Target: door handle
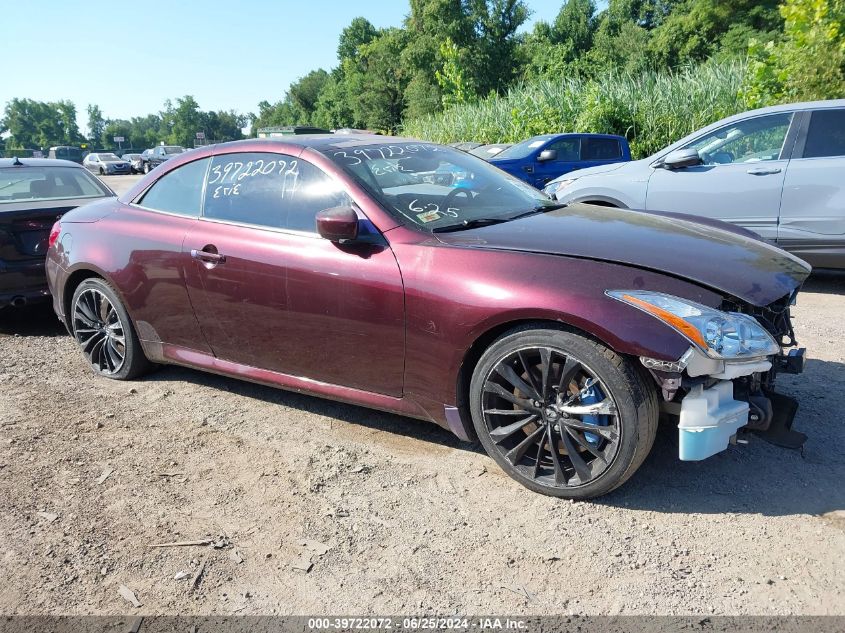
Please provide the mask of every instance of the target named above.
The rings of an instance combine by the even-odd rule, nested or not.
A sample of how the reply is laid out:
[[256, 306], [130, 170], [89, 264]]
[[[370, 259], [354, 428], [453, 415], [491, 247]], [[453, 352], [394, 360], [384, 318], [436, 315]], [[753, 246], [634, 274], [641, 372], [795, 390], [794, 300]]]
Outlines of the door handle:
[[769, 175], [776, 174], [781, 172], [781, 168], [774, 167], [772, 168], [754, 168], [747, 170], [747, 173], [753, 175]]
[[206, 263], [215, 264], [225, 263], [226, 259], [225, 255], [204, 250], [191, 249], [190, 253], [192, 258]]

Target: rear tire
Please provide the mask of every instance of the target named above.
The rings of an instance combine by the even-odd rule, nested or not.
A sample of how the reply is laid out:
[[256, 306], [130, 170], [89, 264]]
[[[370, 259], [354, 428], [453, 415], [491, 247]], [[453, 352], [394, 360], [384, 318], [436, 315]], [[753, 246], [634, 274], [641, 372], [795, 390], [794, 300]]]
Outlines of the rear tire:
[[151, 369], [151, 364], [145, 356], [135, 329], [122, 303], [116, 293], [107, 282], [98, 278], [90, 278], [82, 282], [75, 291], [71, 301], [70, 318], [73, 335], [96, 374], [117, 380], [129, 380], [139, 376]]
[[533, 491], [560, 498], [589, 499], [608, 493], [627, 481], [644, 461], [654, 442], [658, 419], [657, 392], [635, 364], [599, 343], [571, 331], [528, 326], [514, 329], [497, 339], [481, 357], [474, 371], [470, 387], [470, 407], [475, 430], [487, 453], [514, 479]]

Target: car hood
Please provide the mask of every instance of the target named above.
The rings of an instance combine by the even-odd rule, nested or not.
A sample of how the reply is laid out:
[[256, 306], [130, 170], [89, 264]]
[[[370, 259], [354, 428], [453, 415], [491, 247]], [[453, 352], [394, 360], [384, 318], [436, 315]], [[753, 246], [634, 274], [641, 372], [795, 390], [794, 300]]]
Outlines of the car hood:
[[550, 184], [564, 180], [570, 180], [582, 177], [607, 173], [619, 170], [624, 167], [629, 166], [640, 161], [626, 161], [621, 162], [597, 166], [570, 171], [549, 182]]
[[560, 209], [496, 225], [437, 235], [440, 240], [453, 246], [517, 251], [585, 258], [634, 266], [689, 280], [740, 299], [756, 306], [765, 306], [792, 292], [801, 285], [812, 269], [807, 263], [764, 241], [724, 228], [675, 217], [576, 203]]
[[512, 159], [498, 158], [494, 156], [487, 161], [491, 164], [504, 170], [517, 167], [527, 163], [529, 161], [527, 157], [522, 159]]

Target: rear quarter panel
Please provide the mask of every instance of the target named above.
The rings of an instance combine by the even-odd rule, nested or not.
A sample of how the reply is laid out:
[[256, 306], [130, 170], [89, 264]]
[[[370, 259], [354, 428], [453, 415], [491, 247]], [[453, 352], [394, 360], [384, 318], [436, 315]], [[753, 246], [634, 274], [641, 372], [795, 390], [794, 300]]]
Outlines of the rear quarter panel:
[[156, 213], [125, 205], [115, 200], [92, 210], [84, 208], [70, 213], [62, 223], [62, 231], [56, 244], [50, 251], [47, 265], [48, 279], [54, 294], [56, 310], [64, 315], [70, 299], [66, 283], [77, 275], [89, 271], [106, 280], [120, 296], [147, 351], [153, 352], [153, 360], [157, 360], [152, 343], [167, 343], [206, 352], [210, 352], [200, 333], [187, 293], [185, 282], [185, 257], [181, 250], [184, 236], [194, 219]]

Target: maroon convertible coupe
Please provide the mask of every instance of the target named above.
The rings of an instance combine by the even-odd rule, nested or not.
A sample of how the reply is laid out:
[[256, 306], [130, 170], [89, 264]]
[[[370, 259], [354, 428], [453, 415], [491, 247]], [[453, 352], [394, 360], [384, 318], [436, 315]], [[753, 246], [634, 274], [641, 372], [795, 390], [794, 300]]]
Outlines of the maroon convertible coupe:
[[93, 203], [65, 215], [51, 233], [47, 272], [55, 309], [97, 374], [116, 379], [133, 379], [155, 363], [177, 364], [434, 421], [465, 439], [478, 439], [493, 459], [515, 479], [534, 491], [562, 497], [587, 498], [604, 494], [628, 480], [651, 449], [660, 413], [676, 420], [681, 460], [699, 460], [725, 449], [739, 431], [753, 430], [780, 444], [799, 446], [805, 437], [791, 429], [796, 401], [772, 391], [775, 373], [803, 370], [803, 352], [795, 347], [789, 311], [810, 266], [749, 233], [722, 223], [678, 215], [640, 213], [577, 204], [564, 207], [478, 158], [444, 146], [390, 137], [325, 135], [278, 140], [249, 140], [196, 149], [164, 163], [120, 199]]

